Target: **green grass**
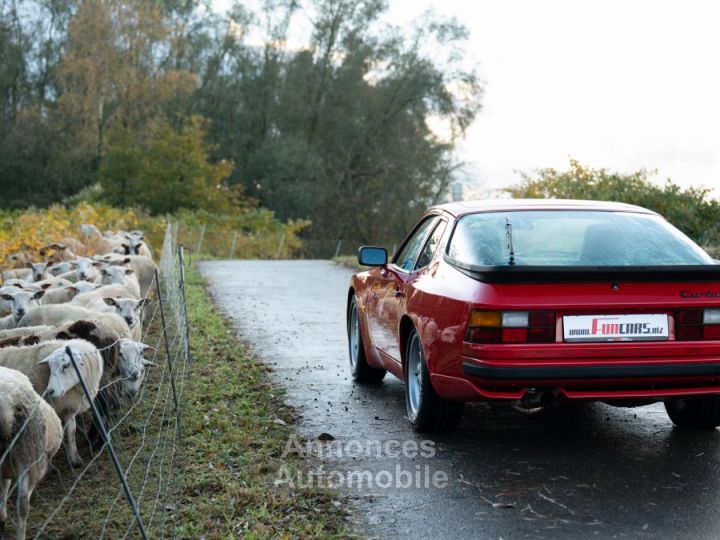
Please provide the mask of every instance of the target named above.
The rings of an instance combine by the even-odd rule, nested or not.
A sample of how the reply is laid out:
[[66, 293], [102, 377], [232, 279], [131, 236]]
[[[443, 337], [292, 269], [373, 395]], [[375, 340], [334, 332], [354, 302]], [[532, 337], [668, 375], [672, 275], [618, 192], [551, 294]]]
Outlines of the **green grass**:
[[190, 268], [186, 290], [189, 313], [193, 362], [182, 425], [183, 435], [179, 470], [180, 505], [175, 519], [176, 535], [193, 538], [201, 536], [223, 538], [239, 537], [254, 538], [350, 537], [346, 511], [342, 509], [338, 494], [323, 490], [293, 490], [273, 485], [282, 464], [295, 470], [308, 465], [295, 457], [282, 459], [281, 455], [287, 441], [292, 434], [293, 411], [282, 402], [282, 391], [270, 384], [267, 366], [250, 356], [208, 298], [202, 278], [196, 270]]

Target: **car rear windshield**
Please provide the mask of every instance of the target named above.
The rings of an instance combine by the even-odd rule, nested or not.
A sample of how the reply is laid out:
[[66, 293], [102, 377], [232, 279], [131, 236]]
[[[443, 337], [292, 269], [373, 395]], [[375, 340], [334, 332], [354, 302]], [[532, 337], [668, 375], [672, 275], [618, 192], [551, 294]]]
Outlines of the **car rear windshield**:
[[520, 266], [638, 266], [701, 265], [714, 264], [712, 258], [682, 233], [659, 216], [635, 213], [596, 211], [545, 210], [541, 211], [516, 211], [470, 214], [459, 219], [448, 247], [448, 255], [453, 262], [468, 266], [502, 266], [510, 264], [509, 238], [511, 237], [514, 253], [514, 264]]

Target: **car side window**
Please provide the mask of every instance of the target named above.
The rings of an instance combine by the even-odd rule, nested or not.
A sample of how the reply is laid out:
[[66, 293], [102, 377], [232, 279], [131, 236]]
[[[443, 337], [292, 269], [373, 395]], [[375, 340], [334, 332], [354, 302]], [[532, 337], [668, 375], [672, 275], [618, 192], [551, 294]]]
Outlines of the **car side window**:
[[415, 265], [420, 249], [426, 237], [432, 226], [437, 221], [437, 216], [430, 216], [423, 221], [404, 245], [395, 259], [394, 264], [407, 272], [411, 271]]
[[423, 247], [417, 260], [415, 268], [418, 270], [423, 268], [429, 265], [441, 241], [447, 225], [446, 220], [440, 220]]

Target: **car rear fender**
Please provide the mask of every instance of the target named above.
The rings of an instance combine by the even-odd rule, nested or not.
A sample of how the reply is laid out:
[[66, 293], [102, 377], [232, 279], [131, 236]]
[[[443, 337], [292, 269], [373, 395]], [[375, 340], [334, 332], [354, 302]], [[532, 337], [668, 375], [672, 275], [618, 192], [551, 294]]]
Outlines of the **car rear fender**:
[[399, 341], [402, 366], [403, 378], [405, 378], [406, 366], [406, 349], [408, 340], [413, 329], [415, 329], [415, 325], [410, 316], [406, 314], [401, 319], [399, 327]]
[[348, 293], [347, 297], [346, 310], [346, 327], [349, 333], [350, 317], [350, 309], [351, 301], [355, 295], [355, 291], [354, 287], [350, 287]]

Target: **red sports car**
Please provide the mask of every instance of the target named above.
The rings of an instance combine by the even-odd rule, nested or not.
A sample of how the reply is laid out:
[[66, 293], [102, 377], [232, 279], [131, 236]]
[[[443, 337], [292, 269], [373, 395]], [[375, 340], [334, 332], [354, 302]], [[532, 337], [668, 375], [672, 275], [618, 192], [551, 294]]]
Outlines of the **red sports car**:
[[384, 248], [360, 247], [358, 261], [372, 269], [352, 276], [347, 307], [350, 366], [356, 382], [380, 382], [387, 370], [405, 382], [407, 416], [417, 431], [452, 429], [460, 419], [465, 401], [504, 401], [530, 412], [563, 402], [597, 400], [625, 407], [663, 401], [670, 419], [679, 427], [713, 428], [720, 425], [720, 264], [655, 212], [627, 204], [568, 200], [500, 200], [444, 204], [427, 210], [390, 261]]

